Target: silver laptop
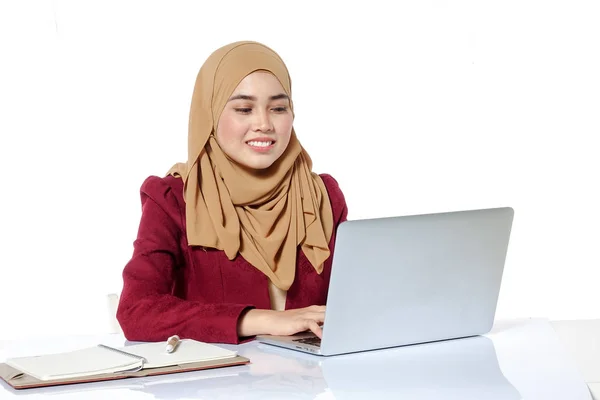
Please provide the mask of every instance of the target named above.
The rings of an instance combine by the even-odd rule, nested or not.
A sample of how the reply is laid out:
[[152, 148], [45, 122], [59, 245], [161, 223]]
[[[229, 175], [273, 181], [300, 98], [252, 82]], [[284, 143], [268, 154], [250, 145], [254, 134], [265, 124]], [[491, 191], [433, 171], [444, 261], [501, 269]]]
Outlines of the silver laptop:
[[514, 212], [510, 207], [348, 221], [340, 224], [337, 232], [322, 340], [310, 333], [287, 336], [262, 335], [257, 337], [260, 342], [325, 356], [364, 351], [480, 335], [489, 332], [493, 324], [512, 224]]

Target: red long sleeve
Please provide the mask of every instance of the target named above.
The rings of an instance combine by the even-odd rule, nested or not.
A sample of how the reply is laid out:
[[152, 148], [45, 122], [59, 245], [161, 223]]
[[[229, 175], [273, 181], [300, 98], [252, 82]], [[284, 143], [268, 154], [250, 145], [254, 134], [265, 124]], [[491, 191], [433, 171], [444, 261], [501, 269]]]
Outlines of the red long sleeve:
[[[266, 309], [270, 308], [267, 277], [240, 256], [230, 261], [222, 251], [188, 245], [185, 231], [185, 206], [182, 180], [171, 176], [163, 178], [153, 176], [146, 179], [141, 188], [142, 215], [132, 257], [125, 267], [123, 273], [124, 284], [117, 312], [117, 318], [127, 339], [142, 341], [162, 341], [175, 334], [183, 338], [190, 338], [205, 342], [228, 343], [240, 343], [237, 333], [238, 320], [245, 310], [252, 307]], [[298, 308], [326, 303], [332, 256], [327, 260], [322, 273], [318, 275], [299, 249], [295, 281], [287, 294], [286, 309]], [[328, 190], [334, 216], [335, 228], [346, 219], [347, 211], [344, 197], [335, 180], [328, 175], [321, 175]], [[335, 238], [335, 231], [329, 246], [333, 253]]]
[[[177, 269], [183, 267], [184, 258], [178, 242], [182, 233], [173, 219], [159, 204], [168, 201], [168, 188], [160, 187], [162, 182], [149, 178], [142, 187], [142, 215], [138, 235], [134, 245], [134, 255], [123, 271], [124, 285], [117, 314], [119, 322], [127, 339], [145, 341], [162, 341], [175, 334], [183, 338], [189, 338], [209, 342], [238, 343], [237, 322], [242, 311], [252, 305], [246, 304], [214, 304], [185, 300], [173, 295], [174, 277]], [[162, 199], [150, 197], [158, 190], [166, 192]], [[172, 203], [173, 208], [177, 208], [176, 203]]]

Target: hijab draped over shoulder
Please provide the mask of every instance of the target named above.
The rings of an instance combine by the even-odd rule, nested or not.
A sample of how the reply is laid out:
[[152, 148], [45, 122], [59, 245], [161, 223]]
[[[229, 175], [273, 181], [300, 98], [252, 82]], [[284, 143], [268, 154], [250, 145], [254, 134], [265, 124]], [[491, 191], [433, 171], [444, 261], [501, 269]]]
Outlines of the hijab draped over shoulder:
[[220, 116], [229, 98], [239, 83], [248, 75], [256, 71], [268, 71], [276, 77], [289, 97], [292, 112], [291, 81], [287, 68], [277, 53], [262, 44], [254, 42], [236, 42], [223, 47], [211, 54], [199, 71], [195, 84], [190, 111], [188, 133], [188, 162], [175, 164], [168, 173], [183, 178], [185, 206], [188, 244], [223, 250], [230, 261], [239, 254], [269, 278], [273, 285], [282, 290], [288, 290], [294, 280], [298, 245], [319, 274], [323, 271], [323, 264], [330, 254], [328, 245], [333, 231], [332, 209], [324, 183], [318, 175], [312, 172], [312, 161], [299, 142], [293, 129], [288, 147], [279, 159], [267, 169], [251, 171], [234, 162], [221, 150], [214, 136]]

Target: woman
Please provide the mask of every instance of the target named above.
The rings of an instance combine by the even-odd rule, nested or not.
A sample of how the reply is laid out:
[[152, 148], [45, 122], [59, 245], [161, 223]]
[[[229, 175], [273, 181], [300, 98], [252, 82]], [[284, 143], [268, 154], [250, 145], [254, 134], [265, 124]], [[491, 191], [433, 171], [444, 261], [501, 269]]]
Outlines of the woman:
[[346, 219], [347, 209], [343, 194], [332, 176], [313, 174], [311, 160], [298, 141], [292, 125], [294, 120], [290, 78], [285, 64], [273, 50], [257, 42], [236, 42], [218, 49], [206, 60], [197, 77], [190, 112], [187, 163], [176, 164], [165, 178], [148, 177], [141, 187], [142, 215], [133, 255], [123, 272], [124, 285], [117, 313], [123, 331], [128, 340], [161, 341], [174, 334], [206, 342], [237, 343], [259, 334], [289, 335], [308, 330], [321, 337], [336, 229]]

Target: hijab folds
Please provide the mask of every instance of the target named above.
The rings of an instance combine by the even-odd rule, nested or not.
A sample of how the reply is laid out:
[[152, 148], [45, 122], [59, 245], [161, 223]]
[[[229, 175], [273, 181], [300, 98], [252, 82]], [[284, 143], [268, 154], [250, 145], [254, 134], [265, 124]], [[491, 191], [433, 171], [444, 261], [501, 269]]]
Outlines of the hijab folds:
[[188, 162], [174, 165], [168, 173], [184, 179], [184, 197], [186, 204], [186, 232], [189, 245], [200, 246], [222, 250], [231, 261], [238, 254], [267, 276], [276, 287], [287, 291], [294, 280], [298, 245], [318, 273], [322, 272], [323, 264], [330, 254], [328, 245], [333, 231], [332, 209], [326, 189], [320, 177], [312, 171], [312, 161], [299, 142], [293, 128], [289, 144], [281, 157], [265, 170], [252, 171], [237, 164], [222, 151], [215, 138], [217, 124], [228, 99], [241, 81], [254, 71], [268, 71], [277, 78], [291, 101], [291, 80], [284, 62], [273, 50], [257, 42], [236, 42], [223, 47], [211, 54], [198, 73], [192, 98], [188, 130]]

